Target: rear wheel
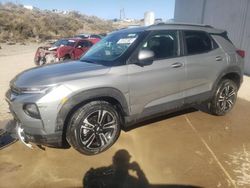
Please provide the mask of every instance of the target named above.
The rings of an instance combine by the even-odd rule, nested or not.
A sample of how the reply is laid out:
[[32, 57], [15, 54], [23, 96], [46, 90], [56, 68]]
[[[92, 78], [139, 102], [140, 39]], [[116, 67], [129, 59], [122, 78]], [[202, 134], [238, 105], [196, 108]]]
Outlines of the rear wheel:
[[120, 118], [118, 113], [112, 105], [107, 102], [103, 101], [94, 101], [87, 104], [80, 108], [73, 114], [69, 123], [66, 136], [68, 141], [75, 149], [84, 154], [88, 155], [92, 155], [97, 154], [106, 150], [113, 145], [119, 136], [120, 132]]
[[219, 116], [224, 115], [230, 111], [233, 107], [235, 104], [237, 96], [238, 88], [235, 82], [229, 79], [225, 79], [221, 81], [217, 87], [215, 95], [214, 94], [213, 98], [209, 104], [209, 108], [211, 113]]

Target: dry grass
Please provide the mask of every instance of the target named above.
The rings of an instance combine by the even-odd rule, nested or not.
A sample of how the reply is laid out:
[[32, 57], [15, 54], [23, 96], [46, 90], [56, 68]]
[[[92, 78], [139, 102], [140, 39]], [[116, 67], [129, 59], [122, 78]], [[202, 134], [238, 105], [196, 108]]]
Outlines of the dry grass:
[[112, 23], [92, 16], [87, 16], [73, 11], [66, 15], [62, 14], [54, 13], [50, 11], [34, 10], [28, 10], [24, 8], [20, 5], [16, 5], [11, 3], [4, 4], [0, 4], [0, 42], [5, 42], [10, 41], [14, 42], [33, 41], [43, 41], [48, 39], [64, 37], [69, 37], [74, 35], [78, 33], [106, 33], [111, 31], [114, 29]]

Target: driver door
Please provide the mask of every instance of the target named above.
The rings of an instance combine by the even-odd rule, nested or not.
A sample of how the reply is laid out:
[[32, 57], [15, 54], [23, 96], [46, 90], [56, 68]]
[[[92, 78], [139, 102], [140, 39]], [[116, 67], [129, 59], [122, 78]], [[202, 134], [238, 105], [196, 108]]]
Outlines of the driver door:
[[176, 31], [158, 31], [151, 34], [141, 45], [140, 49], [145, 49], [152, 50], [155, 55], [154, 59], [151, 65], [141, 66], [137, 65], [136, 63], [130, 64], [128, 66], [130, 94], [130, 102], [131, 110], [132, 114], [138, 114], [142, 113], [146, 116], [165, 111], [170, 109], [177, 108], [183, 105], [183, 92], [181, 89], [181, 85], [185, 80], [185, 65], [184, 58], [180, 56], [180, 46], [179, 33]]

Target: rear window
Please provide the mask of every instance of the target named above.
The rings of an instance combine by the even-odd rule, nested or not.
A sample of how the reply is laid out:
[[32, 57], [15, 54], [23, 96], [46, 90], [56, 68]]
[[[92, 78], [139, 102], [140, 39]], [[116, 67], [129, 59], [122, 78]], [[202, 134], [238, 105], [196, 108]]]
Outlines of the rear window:
[[212, 42], [210, 38], [207, 33], [200, 31], [184, 31], [185, 36], [186, 46], [187, 54], [189, 55], [203, 53], [207, 52], [211, 50], [212, 50]]

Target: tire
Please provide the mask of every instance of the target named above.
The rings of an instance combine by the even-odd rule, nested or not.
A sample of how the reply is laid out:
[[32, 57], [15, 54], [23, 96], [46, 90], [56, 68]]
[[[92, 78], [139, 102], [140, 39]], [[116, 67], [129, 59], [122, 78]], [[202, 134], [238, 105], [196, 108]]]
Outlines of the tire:
[[67, 61], [71, 60], [71, 56], [68, 54], [61, 58], [61, 61], [64, 61], [62, 62]]
[[106, 150], [112, 146], [118, 138], [120, 134], [121, 128], [121, 124], [120, 117], [118, 113], [114, 107], [110, 103], [103, 101], [93, 101], [81, 107], [73, 113], [69, 122], [66, 134], [66, 138], [70, 145], [78, 151], [83, 154], [88, 155], [93, 155], [98, 154]]
[[218, 85], [216, 89], [216, 91], [210, 103], [209, 104], [209, 109], [212, 114], [219, 116], [225, 115], [227, 113], [232, 109], [235, 104], [237, 97], [238, 87], [235, 82], [229, 79], [223, 79]]
[[46, 58], [44, 57], [39, 57], [36, 63], [37, 66], [42, 66], [46, 64]]

